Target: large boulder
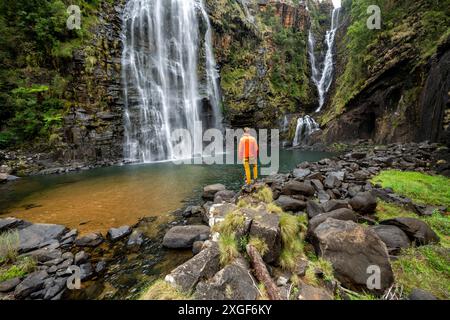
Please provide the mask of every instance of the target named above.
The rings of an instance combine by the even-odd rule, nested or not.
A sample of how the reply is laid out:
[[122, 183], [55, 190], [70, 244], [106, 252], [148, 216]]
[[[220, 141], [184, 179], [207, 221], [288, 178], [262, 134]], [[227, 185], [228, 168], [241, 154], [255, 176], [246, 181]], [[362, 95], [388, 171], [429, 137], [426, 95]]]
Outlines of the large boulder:
[[324, 210], [322, 206], [315, 201], [311, 200], [308, 200], [306, 206], [306, 211], [309, 219], [310, 219], [320, 214], [324, 213]]
[[406, 217], [399, 217], [397, 218], [381, 221], [380, 224], [387, 225], [392, 225], [397, 227], [404, 231], [411, 241], [418, 245], [426, 245], [432, 243], [438, 243], [440, 240], [437, 234], [424, 222], [418, 219]]
[[[387, 249], [384, 243], [373, 230], [357, 224], [351, 221], [343, 221], [329, 218], [315, 229], [313, 233], [312, 242], [317, 254], [332, 263], [335, 276], [343, 286], [355, 291], [370, 291], [377, 294], [381, 294], [392, 285], [394, 278]], [[379, 268], [380, 273], [379, 278], [380, 284], [379, 288], [369, 288], [367, 284], [372, 284], [369, 277], [373, 275], [373, 268]]]
[[131, 234], [132, 230], [129, 226], [122, 226], [118, 228], [110, 228], [107, 234], [107, 239], [113, 242], [124, 238], [130, 234]]
[[374, 230], [381, 240], [385, 243], [388, 250], [389, 254], [396, 255], [400, 253], [401, 249], [410, 247], [411, 243], [407, 235], [399, 228], [395, 226], [391, 225], [377, 225], [370, 228]]
[[346, 200], [338, 200], [332, 199], [322, 204], [322, 206], [325, 212], [328, 212], [333, 211], [339, 209], [345, 208], [349, 208], [348, 201]]
[[91, 233], [86, 235], [75, 240], [75, 245], [79, 246], [80, 247], [95, 247], [101, 244], [104, 240], [104, 239], [100, 233]]
[[297, 212], [302, 210], [306, 208], [306, 203], [303, 201], [294, 199], [288, 196], [282, 195], [274, 202], [279, 206], [285, 211], [287, 212], [289, 211], [293, 212]]
[[225, 203], [221, 204], [214, 204], [207, 210], [205, 210], [203, 221], [209, 225], [211, 227], [220, 222], [222, 222], [227, 214], [232, 212], [238, 209], [239, 208], [235, 205], [230, 203]]
[[190, 225], [186, 226], [176, 226], [170, 229], [165, 235], [163, 239], [163, 246], [170, 248], [191, 248], [195, 241], [203, 241], [209, 238], [210, 231], [210, 227], [203, 225]]
[[2, 282], [0, 282], [0, 293], [3, 292], [9, 292], [13, 290], [21, 281], [20, 278], [16, 277]]
[[169, 282], [175, 287], [185, 292], [191, 292], [195, 287], [199, 281], [213, 277], [220, 269], [220, 254], [218, 246], [216, 242], [210, 242], [208, 247], [205, 248], [192, 258], [183, 264], [172, 270], [170, 274], [165, 277], [165, 281]]
[[354, 197], [349, 201], [349, 203], [353, 209], [354, 210], [360, 213], [367, 214], [369, 214], [374, 213], [377, 206], [377, 201], [375, 196], [370, 192], [360, 192]]
[[318, 215], [309, 220], [308, 227], [308, 236], [322, 223], [329, 218], [332, 218], [337, 220], [348, 221], [352, 221], [356, 222], [358, 221], [358, 217], [352, 210], [344, 208], [342, 208], [333, 211], [321, 214]]
[[66, 231], [67, 230], [65, 226], [53, 224], [32, 224], [19, 230], [19, 237], [20, 241], [19, 248], [19, 252], [28, 252], [57, 242]]
[[263, 214], [256, 216], [252, 221], [250, 229], [250, 236], [257, 237], [261, 239], [267, 244], [268, 248], [267, 253], [263, 256], [263, 260], [267, 263], [273, 262], [277, 260], [281, 252], [282, 243], [281, 238], [280, 220], [279, 216], [275, 214], [263, 213]]
[[200, 300], [256, 300], [258, 296], [258, 290], [255, 286], [256, 281], [252, 276], [248, 267], [243, 259], [238, 259], [230, 265], [228, 265], [214, 275], [212, 279], [200, 282], [196, 288], [195, 297]]
[[284, 185], [281, 191], [282, 196], [283, 195], [296, 195], [313, 196], [315, 192], [315, 189], [309, 184], [297, 181], [290, 181]]
[[209, 200], [213, 201], [214, 199], [215, 194], [220, 191], [226, 190], [226, 187], [222, 184], [212, 184], [214, 185], [209, 185], [204, 187], [203, 192], [203, 197], [205, 200]]
[[324, 182], [324, 186], [329, 189], [331, 189], [338, 188], [342, 183], [344, 179], [345, 175], [346, 174], [342, 171], [338, 172], [329, 172]]
[[34, 292], [41, 290], [44, 286], [44, 282], [48, 277], [48, 273], [45, 271], [37, 271], [32, 273], [25, 278], [21, 283], [16, 286], [14, 293], [14, 297], [17, 299], [23, 299], [27, 297]]

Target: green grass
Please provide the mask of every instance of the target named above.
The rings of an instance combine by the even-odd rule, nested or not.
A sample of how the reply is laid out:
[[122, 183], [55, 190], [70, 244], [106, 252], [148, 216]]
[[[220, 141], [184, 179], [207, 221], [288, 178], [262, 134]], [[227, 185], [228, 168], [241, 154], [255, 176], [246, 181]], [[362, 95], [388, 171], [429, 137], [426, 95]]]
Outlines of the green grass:
[[0, 234], [0, 264], [14, 263], [16, 261], [18, 254], [18, 249], [20, 241], [18, 232], [16, 230], [12, 231], [7, 231]]
[[35, 270], [36, 264], [35, 260], [29, 257], [25, 257], [16, 259], [15, 264], [11, 265], [3, 266], [5, 267], [0, 268], [0, 282], [1, 282], [18, 277], [21, 278], [25, 276], [31, 272]]
[[269, 204], [273, 202], [273, 195], [272, 190], [268, 187], [265, 186], [259, 190], [258, 191], [255, 195], [255, 197], [259, 200], [264, 202], [267, 204]]
[[449, 249], [434, 245], [429, 245], [420, 247], [404, 249], [398, 259], [392, 262], [392, 266], [395, 276], [396, 282], [403, 286], [406, 294], [410, 293], [413, 288], [420, 288], [430, 292], [437, 297], [443, 299], [450, 299], [450, 254]]
[[303, 240], [302, 227], [297, 217], [286, 213], [280, 214], [280, 225], [282, 241], [283, 245], [279, 260], [279, 264], [283, 269], [288, 270], [292, 270], [295, 268], [296, 264], [298, 258], [303, 255]]
[[263, 239], [260, 239], [262, 238], [251, 236], [253, 237], [250, 237], [248, 244], [254, 247], [258, 251], [261, 256], [264, 256], [268, 251], [268, 246]]
[[157, 280], [152, 284], [140, 298], [140, 300], [189, 300], [193, 298], [189, 295], [184, 293], [178, 290], [164, 280]]
[[281, 208], [277, 205], [275, 203], [271, 202], [272, 203], [267, 204], [266, 209], [269, 213], [280, 214], [280, 216], [283, 212], [282, 208]]
[[218, 232], [222, 234], [229, 235], [235, 234], [238, 230], [244, 227], [245, 223], [245, 218], [243, 214], [238, 210], [235, 210], [235, 211], [228, 213], [223, 221], [213, 226], [214, 231]]
[[382, 172], [371, 180], [374, 183], [380, 183], [385, 188], [392, 188], [394, 192], [408, 197], [418, 203], [422, 203], [432, 205], [439, 205], [450, 206], [450, 179], [443, 176], [433, 176], [417, 172], [391, 170], [382, 171]]
[[239, 255], [239, 248], [238, 243], [234, 234], [221, 234], [219, 240], [220, 262], [222, 266], [225, 266], [229, 264], [235, 260]]

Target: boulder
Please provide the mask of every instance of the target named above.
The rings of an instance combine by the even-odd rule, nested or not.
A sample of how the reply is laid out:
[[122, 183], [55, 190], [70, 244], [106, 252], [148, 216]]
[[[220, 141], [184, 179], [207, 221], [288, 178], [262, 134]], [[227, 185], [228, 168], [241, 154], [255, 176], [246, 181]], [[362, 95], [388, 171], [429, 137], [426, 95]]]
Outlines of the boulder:
[[203, 249], [204, 241], [196, 241], [193, 243], [192, 250], [193, 254], [195, 255], [197, 254]]
[[239, 208], [235, 205], [230, 203], [225, 203], [221, 204], [213, 204], [205, 213], [205, 215], [203, 221], [209, 225], [211, 227], [220, 222], [224, 220], [226, 215], [238, 209]]
[[98, 262], [95, 267], [95, 273], [100, 274], [104, 272], [106, 270], [107, 264], [105, 260], [102, 260]]
[[203, 199], [213, 201], [214, 199], [215, 194], [220, 191], [226, 190], [226, 187], [222, 184], [212, 184], [214, 185], [209, 185], [204, 187], [203, 192]]
[[[340, 281], [343, 286], [356, 291], [370, 291], [376, 294], [381, 294], [392, 285], [394, 278], [386, 246], [374, 231], [350, 221], [343, 221], [330, 218], [314, 229], [312, 241], [317, 254], [332, 263], [334, 272], [336, 279]], [[369, 289], [367, 285], [369, 278], [374, 272], [370, 269], [375, 267], [379, 268], [380, 274], [380, 284], [379, 288]]]
[[298, 300], [333, 300], [333, 297], [331, 293], [330, 293], [325, 289], [312, 286], [307, 284], [303, 282], [301, 282], [299, 286], [299, 293]]
[[84, 251], [79, 251], [81, 252], [76, 253], [74, 257], [74, 261], [75, 265], [80, 265], [85, 263], [89, 261], [90, 255], [88, 254]]
[[408, 298], [410, 300], [438, 300], [434, 295], [427, 291], [420, 289], [417, 288], [413, 289]]
[[185, 292], [191, 292], [195, 287], [199, 281], [213, 277], [220, 269], [220, 254], [217, 242], [211, 242], [208, 247], [205, 248], [192, 258], [176, 268], [177, 269], [172, 270], [170, 274], [165, 277], [165, 281], [169, 282], [175, 287]]
[[315, 179], [311, 180], [311, 182], [312, 186], [316, 189], [315, 190], [319, 192], [320, 190], [324, 190], [324, 187], [321, 181], [317, 179]]
[[231, 202], [232, 200], [235, 196], [236, 195], [234, 191], [228, 190], [221, 190], [223, 191], [218, 191], [214, 196], [214, 203]]
[[79, 246], [80, 247], [95, 247], [101, 244], [104, 240], [101, 234], [97, 233], [91, 233], [87, 235], [82, 237], [75, 240], [75, 245]]
[[19, 248], [19, 252], [23, 253], [31, 251], [40, 248], [44, 247], [53, 243], [57, 243], [60, 238], [67, 230], [65, 226], [52, 224], [32, 224], [19, 230], [19, 237], [20, 241]]
[[48, 290], [46, 287], [45, 294], [43, 295], [43, 299], [46, 300], [50, 300], [61, 292], [66, 288], [67, 282], [66, 278], [58, 278], [53, 281], [52, 280], [52, 285], [48, 287]]
[[24, 222], [23, 220], [11, 217], [7, 217], [7, 218], [0, 219], [0, 233], [5, 231], [8, 230], [16, 228], [22, 225]]
[[187, 226], [176, 226], [171, 228], [165, 235], [163, 239], [163, 246], [170, 248], [191, 248], [195, 241], [202, 241], [208, 239], [210, 233], [210, 229], [208, 226], [200, 225], [189, 225]]
[[0, 292], [9, 292], [15, 289], [16, 286], [21, 282], [20, 278], [16, 278], [18, 277], [1, 282], [0, 283]]
[[312, 200], [308, 200], [306, 204], [306, 211], [309, 219], [310, 219], [320, 214], [324, 213], [324, 210], [322, 206], [316, 202]]
[[249, 235], [252, 236], [257, 237], [261, 239], [267, 244], [268, 248], [267, 253], [263, 256], [263, 260], [267, 263], [273, 262], [277, 260], [281, 252], [282, 243], [281, 238], [281, 232], [279, 223], [280, 219], [278, 215], [266, 213], [261, 215], [254, 218], [251, 224]]
[[395, 226], [391, 225], [377, 225], [370, 228], [379, 236], [379, 237], [386, 245], [387, 248], [390, 255], [396, 255], [400, 253], [401, 249], [410, 247], [411, 243], [407, 235], [399, 228]]
[[374, 213], [377, 206], [377, 200], [375, 196], [370, 192], [360, 192], [354, 197], [349, 201], [349, 203], [353, 209], [354, 210], [360, 213], [365, 214], [369, 214]]
[[34, 292], [41, 290], [44, 286], [44, 282], [48, 277], [48, 273], [45, 271], [37, 271], [32, 273], [25, 278], [21, 283], [16, 286], [14, 293], [14, 297], [17, 299], [23, 299], [27, 297]]
[[348, 221], [352, 221], [356, 222], [358, 221], [358, 217], [352, 210], [344, 208], [342, 208], [333, 211], [321, 214], [318, 215], [309, 220], [308, 227], [308, 237], [315, 229], [315, 228], [329, 218], [332, 218], [337, 220]]
[[184, 211], [182, 215], [183, 215], [183, 217], [187, 218], [195, 215], [199, 215], [203, 213], [203, 208], [200, 206], [188, 206]]
[[297, 200], [290, 197], [288, 196], [282, 195], [274, 202], [283, 209], [283, 211], [287, 212], [289, 211], [294, 212], [294, 213], [302, 210], [306, 208], [306, 203], [303, 201]]
[[124, 238], [130, 234], [131, 234], [132, 230], [129, 226], [122, 226], [118, 228], [111, 228], [107, 233], [107, 239], [112, 242], [117, 241], [123, 238]]
[[282, 196], [283, 195], [296, 195], [313, 196], [315, 192], [315, 189], [309, 184], [297, 181], [290, 181], [284, 185], [281, 191]]
[[255, 286], [256, 280], [252, 277], [249, 269], [244, 262], [240, 262], [239, 259], [216, 273], [212, 279], [200, 282], [196, 288], [195, 297], [200, 300], [256, 300], [258, 296], [258, 290]]
[[91, 279], [94, 275], [94, 271], [93, 267], [91, 263], [85, 263], [80, 265], [80, 279], [81, 281], [85, 281]]
[[392, 225], [397, 227], [404, 231], [411, 241], [418, 245], [426, 245], [432, 243], [439, 243], [440, 240], [438, 236], [428, 225], [428, 224], [418, 219], [406, 217], [399, 217], [397, 218], [391, 219], [380, 222], [380, 224], [387, 225]]
[[29, 256], [36, 260], [38, 262], [43, 263], [61, 258], [62, 258], [62, 254], [61, 250], [52, 248], [53, 247], [46, 247], [48, 248], [44, 248], [29, 252], [24, 256]]
[[344, 208], [348, 209], [349, 207], [348, 201], [346, 200], [338, 200], [332, 199], [322, 204], [322, 206], [325, 212], [328, 212]]
[[303, 179], [309, 175], [310, 175], [311, 171], [310, 169], [306, 169], [298, 168], [293, 170], [293, 176], [298, 179]]
[[318, 197], [320, 203], [324, 203], [330, 200], [331, 198], [331, 196], [325, 191], [324, 190], [320, 190], [318, 193], [317, 197]]
[[324, 182], [324, 186], [329, 189], [338, 188], [342, 183], [344, 179], [345, 175], [345, 174], [342, 170], [342, 172], [329, 172]]

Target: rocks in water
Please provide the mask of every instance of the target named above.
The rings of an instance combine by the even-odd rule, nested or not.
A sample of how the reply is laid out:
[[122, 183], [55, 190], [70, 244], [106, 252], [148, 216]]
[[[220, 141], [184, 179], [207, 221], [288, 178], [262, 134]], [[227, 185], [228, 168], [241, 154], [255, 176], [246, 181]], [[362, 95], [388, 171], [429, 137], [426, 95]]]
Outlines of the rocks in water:
[[326, 213], [327, 212], [334, 211], [334, 210], [346, 208], [347, 210], [349, 207], [349, 205], [347, 200], [338, 200], [332, 199], [322, 204], [322, 207]]
[[222, 184], [213, 184], [211, 185], [205, 186], [203, 190], [203, 199], [213, 201], [214, 199], [215, 194], [220, 191], [226, 190], [226, 187]]
[[9, 292], [15, 289], [16, 286], [21, 282], [20, 278], [16, 277], [2, 282], [0, 282], [0, 292]]
[[76, 253], [74, 257], [74, 262], [76, 265], [80, 265], [85, 263], [89, 260], [90, 256], [90, 255], [85, 252], [85, 251], [81, 251], [77, 253]]
[[288, 212], [290, 211], [295, 213], [305, 209], [306, 205], [307, 204], [303, 201], [297, 200], [290, 197], [288, 196], [282, 195], [274, 202], [284, 210], [282, 211]]
[[208, 247], [205, 248], [192, 258], [183, 264], [172, 270], [170, 274], [165, 277], [165, 281], [169, 282], [175, 287], [185, 292], [191, 292], [200, 280], [213, 277], [220, 269], [220, 254], [217, 242], [211, 242]]
[[41, 290], [44, 286], [44, 280], [48, 278], [48, 273], [45, 271], [37, 271], [32, 273], [25, 278], [21, 283], [16, 286], [14, 293], [14, 297], [17, 299], [23, 299], [27, 297], [34, 292]]
[[312, 286], [307, 284], [303, 282], [301, 282], [299, 286], [299, 291], [298, 300], [333, 300], [333, 296], [325, 289]]
[[20, 242], [19, 247], [19, 252], [23, 253], [31, 251], [49, 245], [53, 243], [57, 243], [60, 238], [67, 230], [65, 226], [52, 224], [32, 224], [22, 229], [18, 230]]
[[281, 191], [282, 196], [283, 195], [296, 195], [313, 196], [315, 192], [315, 189], [309, 184], [297, 181], [290, 181], [284, 185]]
[[214, 203], [231, 202], [232, 200], [235, 196], [236, 195], [234, 191], [228, 190], [221, 190], [223, 191], [218, 191], [214, 196]]
[[195, 241], [202, 241], [208, 239], [210, 233], [210, 229], [208, 226], [200, 225], [189, 225], [187, 226], [176, 226], [171, 228], [165, 235], [163, 239], [163, 246], [170, 248], [191, 248]]
[[100, 274], [104, 272], [106, 270], [107, 264], [105, 260], [102, 260], [98, 262], [95, 267], [95, 273]]
[[312, 235], [311, 234], [316, 228], [318, 226], [329, 218], [332, 218], [337, 220], [348, 221], [352, 221], [356, 222], [358, 220], [358, 216], [351, 210], [350, 209], [342, 208], [343, 209], [338, 209], [333, 211], [321, 214], [314, 217], [309, 221], [308, 228], [308, 236]]
[[184, 211], [182, 215], [186, 218], [197, 215], [201, 215], [203, 212], [203, 210], [201, 206], [188, 206]]
[[110, 241], [114, 242], [126, 237], [127, 236], [130, 234], [131, 234], [132, 230], [129, 226], [122, 226], [118, 228], [111, 228], [107, 233], [107, 239]]
[[377, 206], [377, 201], [375, 196], [370, 192], [360, 192], [354, 197], [349, 201], [349, 203], [353, 209], [354, 210], [360, 213], [365, 214], [369, 214], [374, 213]]
[[399, 217], [397, 218], [381, 221], [380, 224], [387, 225], [392, 225], [397, 227], [404, 231], [411, 241], [418, 245], [425, 245], [433, 243], [439, 243], [440, 240], [438, 236], [428, 225], [428, 224], [418, 219], [406, 217]]
[[[335, 276], [344, 286], [352, 290], [361, 291], [371, 291], [375, 293], [380, 294], [392, 285], [394, 278], [386, 246], [373, 230], [366, 228], [351, 221], [343, 221], [330, 218], [314, 229], [312, 241], [317, 254], [332, 263]], [[369, 278], [373, 272], [372, 268], [379, 269], [379, 289], [370, 289], [367, 285]]]
[[131, 234], [127, 242], [127, 248], [132, 251], [138, 251], [144, 241], [144, 238], [142, 232], [135, 230], [131, 233]]
[[203, 249], [204, 241], [196, 241], [193, 243], [192, 250], [193, 254], [195, 255], [197, 254]]
[[310, 219], [322, 213], [324, 213], [324, 210], [322, 206], [316, 202], [312, 200], [308, 200], [306, 204], [306, 211], [309, 219]]
[[413, 289], [408, 298], [410, 300], [438, 300], [434, 295], [427, 291], [418, 288], [414, 288], [416, 289]]
[[195, 297], [200, 300], [256, 300], [258, 296], [258, 291], [255, 286], [256, 280], [251, 275], [248, 267], [243, 259], [238, 259], [238, 260], [228, 265], [218, 272], [209, 280], [203, 281], [198, 284], [196, 288]]
[[103, 236], [99, 233], [91, 233], [75, 240], [75, 245], [76, 245], [80, 247], [95, 247], [101, 244], [104, 240]]
[[279, 223], [280, 219], [278, 215], [266, 213], [253, 219], [251, 225], [249, 234], [252, 236], [257, 237], [264, 241], [267, 245], [268, 249], [266, 253], [263, 257], [263, 259], [266, 263], [270, 263], [277, 260], [281, 252], [282, 245], [281, 238], [281, 232]]
[[81, 281], [85, 281], [91, 279], [94, 275], [94, 271], [93, 267], [91, 263], [85, 263], [80, 265], [80, 277]]
[[396, 255], [400, 253], [401, 249], [410, 247], [411, 243], [407, 235], [399, 228], [393, 225], [377, 225], [370, 228], [374, 230], [381, 240], [385, 243], [388, 250], [389, 254]]

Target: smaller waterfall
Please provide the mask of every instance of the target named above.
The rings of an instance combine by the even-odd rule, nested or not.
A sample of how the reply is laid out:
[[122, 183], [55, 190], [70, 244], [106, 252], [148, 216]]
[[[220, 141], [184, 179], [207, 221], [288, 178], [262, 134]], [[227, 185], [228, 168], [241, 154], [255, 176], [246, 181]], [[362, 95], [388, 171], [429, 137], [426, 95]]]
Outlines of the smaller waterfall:
[[339, 25], [340, 6], [332, 10], [332, 18], [330, 30], [326, 31], [325, 41], [327, 48], [322, 71], [320, 72], [318, 69], [314, 53], [315, 41], [313, 33], [310, 29], [309, 34], [308, 41], [309, 47], [309, 53], [312, 69], [312, 79], [318, 89], [319, 97], [319, 106], [316, 112], [319, 112], [322, 108], [324, 104], [326, 96], [332, 84], [334, 67], [333, 53], [336, 33]]
[[321, 129], [320, 128], [320, 127], [315, 120], [308, 115], [299, 118], [297, 122], [296, 132], [294, 137], [293, 146], [298, 146], [303, 142], [314, 132]]

